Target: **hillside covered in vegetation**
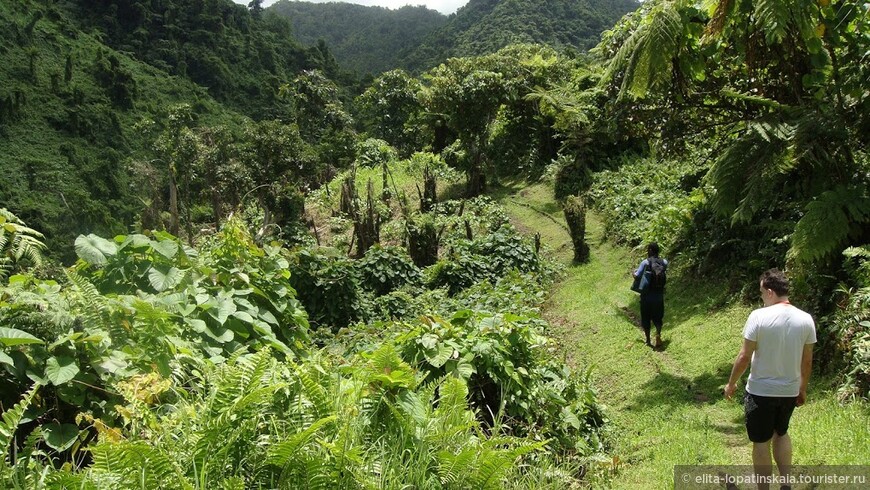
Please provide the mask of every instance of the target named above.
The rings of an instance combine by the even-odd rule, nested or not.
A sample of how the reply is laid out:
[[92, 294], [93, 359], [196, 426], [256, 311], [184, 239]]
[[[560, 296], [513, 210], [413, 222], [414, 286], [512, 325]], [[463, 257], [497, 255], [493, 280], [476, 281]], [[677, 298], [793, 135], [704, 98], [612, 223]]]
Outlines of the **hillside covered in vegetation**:
[[402, 53], [400, 67], [416, 72], [424, 71], [451, 57], [475, 56], [489, 54], [511, 44], [524, 43], [535, 43], [550, 46], [558, 50], [572, 50], [580, 53], [593, 47], [599, 42], [601, 32], [614, 25], [619, 18], [638, 7], [636, 0], [538, 0], [528, 1], [506, 0], [471, 0], [448, 19], [448, 23], [429, 34], [418, 46], [410, 46]]
[[[558, 489], [608, 485], [647, 488], [673, 485], [673, 463], [737, 463], [734, 411], [717, 397], [729, 367], [724, 351], [699, 355], [738, 336], [749, 304], [757, 304], [758, 273], [775, 266], [791, 276], [791, 301], [812, 313], [817, 323], [813, 401], [804, 409], [812, 428], [856, 449], [795, 446], [813, 464], [868, 464], [865, 431], [844, 429], [843, 420], [867, 425], [870, 390], [870, 78], [870, 15], [865, 1], [839, 0], [817, 3], [648, 1], [609, 27], [588, 55], [539, 44], [511, 44], [484, 55], [453, 56], [418, 75], [395, 68], [358, 87], [337, 68], [325, 45], [302, 49], [289, 36], [289, 21], [227, 0], [0, 3], [3, 28], [0, 109], [0, 392], [0, 486], [11, 488], [437, 488]], [[654, 240], [671, 260], [665, 352], [639, 348], [626, 272], [644, 245]]]
[[294, 37], [306, 45], [315, 46], [321, 39], [328, 46], [339, 64], [345, 69], [354, 71], [361, 75], [372, 74], [376, 75], [394, 68], [402, 68], [399, 55], [413, 46], [418, 46], [428, 34], [442, 26], [448, 21], [448, 17], [436, 11], [420, 6], [406, 6], [393, 10], [381, 7], [370, 7], [341, 2], [318, 3], [284, 0], [271, 5], [267, 10], [290, 19]]

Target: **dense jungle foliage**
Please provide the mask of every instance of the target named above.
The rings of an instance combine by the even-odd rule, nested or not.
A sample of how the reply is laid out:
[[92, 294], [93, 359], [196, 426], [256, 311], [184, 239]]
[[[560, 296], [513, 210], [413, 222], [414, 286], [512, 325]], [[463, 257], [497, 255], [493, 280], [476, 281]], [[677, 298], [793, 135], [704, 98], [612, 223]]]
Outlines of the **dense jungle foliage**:
[[300, 42], [314, 47], [321, 39], [330, 49], [339, 65], [344, 69], [353, 71], [361, 75], [376, 75], [395, 68], [408, 68], [400, 63], [400, 54], [414, 46], [419, 45], [427, 35], [448, 22], [448, 17], [434, 10], [421, 6], [408, 5], [394, 10], [375, 6], [365, 6], [340, 2], [318, 3], [283, 0], [268, 7], [268, 11], [288, 18], [293, 28], [293, 36]]
[[0, 21], [10, 35], [1, 39], [0, 100], [0, 353], [2, 485], [11, 488], [331, 488], [561, 488], [582, 486], [608, 454], [608, 424], [586, 372], [570, 370], [539, 311], [560, 271], [486, 193], [505, 179], [553, 179], [556, 199], [568, 212], [578, 260], [584, 260], [583, 219], [588, 208], [604, 218], [608, 239], [634, 247], [658, 240], [674, 265], [672, 275], [720, 284], [738, 300], [752, 291], [759, 271], [777, 265], [794, 279], [793, 296], [819, 320], [816, 368], [836, 375], [843, 401], [870, 397], [870, 120], [870, 12], [860, 1], [781, 2], [654, 0], [614, 24], [590, 53], [578, 54], [543, 45], [513, 44], [486, 55], [450, 58], [417, 77], [397, 68], [356, 89], [344, 78], [325, 46], [298, 48], [286, 22], [252, 3], [246, 8], [219, 1], [30, 1], [0, 4]]

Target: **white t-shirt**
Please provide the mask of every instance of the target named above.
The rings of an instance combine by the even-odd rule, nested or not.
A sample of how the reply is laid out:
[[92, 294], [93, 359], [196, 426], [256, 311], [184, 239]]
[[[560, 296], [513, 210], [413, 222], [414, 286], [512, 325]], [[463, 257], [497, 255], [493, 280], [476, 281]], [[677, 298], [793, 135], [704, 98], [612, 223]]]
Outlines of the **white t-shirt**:
[[775, 397], [793, 397], [799, 395], [801, 375], [800, 373], [803, 345], [817, 343], [814, 321], [810, 315], [796, 307], [786, 303], [779, 303], [754, 310], [747, 320], [743, 334], [745, 339], [757, 342], [757, 347], [752, 356], [750, 372], [746, 388], [752, 395]]

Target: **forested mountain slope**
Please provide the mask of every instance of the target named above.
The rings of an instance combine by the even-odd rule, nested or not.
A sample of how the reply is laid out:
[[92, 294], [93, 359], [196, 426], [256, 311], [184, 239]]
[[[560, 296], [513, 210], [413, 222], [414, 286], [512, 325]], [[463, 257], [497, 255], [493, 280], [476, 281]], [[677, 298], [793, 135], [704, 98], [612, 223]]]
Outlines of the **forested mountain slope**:
[[133, 168], [140, 159], [159, 169], [153, 150], [156, 135], [164, 128], [170, 108], [183, 102], [191, 106], [193, 117], [233, 129], [247, 116], [257, 119], [286, 117], [289, 105], [278, 97], [278, 87], [305, 69], [319, 68], [334, 75], [338, 69], [323, 50], [303, 48], [291, 38], [289, 22], [274, 16], [260, 15], [228, 0], [189, 1], [85, 1], [43, 2], [24, 0], [0, 3], [0, 60], [0, 172], [4, 177], [0, 192], [0, 207], [13, 209], [22, 219], [45, 233], [49, 246], [68, 243], [77, 233], [117, 233], [127, 230], [143, 203], [132, 194], [147, 176]]
[[369, 73], [377, 74], [399, 66], [399, 53], [411, 46], [418, 46], [426, 36], [447, 22], [448, 17], [422, 6], [405, 6], [396, 10], [338, 2], [320, 3], [282, 0], [266, 10], [287, 17], [293, 25], [293, 34], [299, 41], [309, 45], [315, 45], [322, 39], [329, 46], [338, 62], [343, 68], [353, 70], [361, 74]]
[[472, 0], [453, 15], [445, 26], [433, 32], [418, 46], [407, 49], [402, 56], [402, 66], [415, 71], [425, 70], [450, 57], [480, 55], [494, 52], [507, 45], [517, 43], [535, 43], [548, 45], [558, 49], [567, 48], [586, 50], [597, 44], [601, 32], [611, 27], [625, 14], [636, 9], [639, 4], [633, 0]]

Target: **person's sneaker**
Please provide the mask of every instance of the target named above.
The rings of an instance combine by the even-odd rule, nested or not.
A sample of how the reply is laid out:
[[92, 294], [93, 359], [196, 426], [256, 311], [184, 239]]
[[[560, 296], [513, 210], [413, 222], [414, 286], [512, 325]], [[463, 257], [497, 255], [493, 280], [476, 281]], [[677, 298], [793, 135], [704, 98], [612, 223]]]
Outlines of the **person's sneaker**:
[[660, 348], [662, 345], [662, 341], [660, 336], [658, 334], [655, 338], [655, 346], [656, 348]]

